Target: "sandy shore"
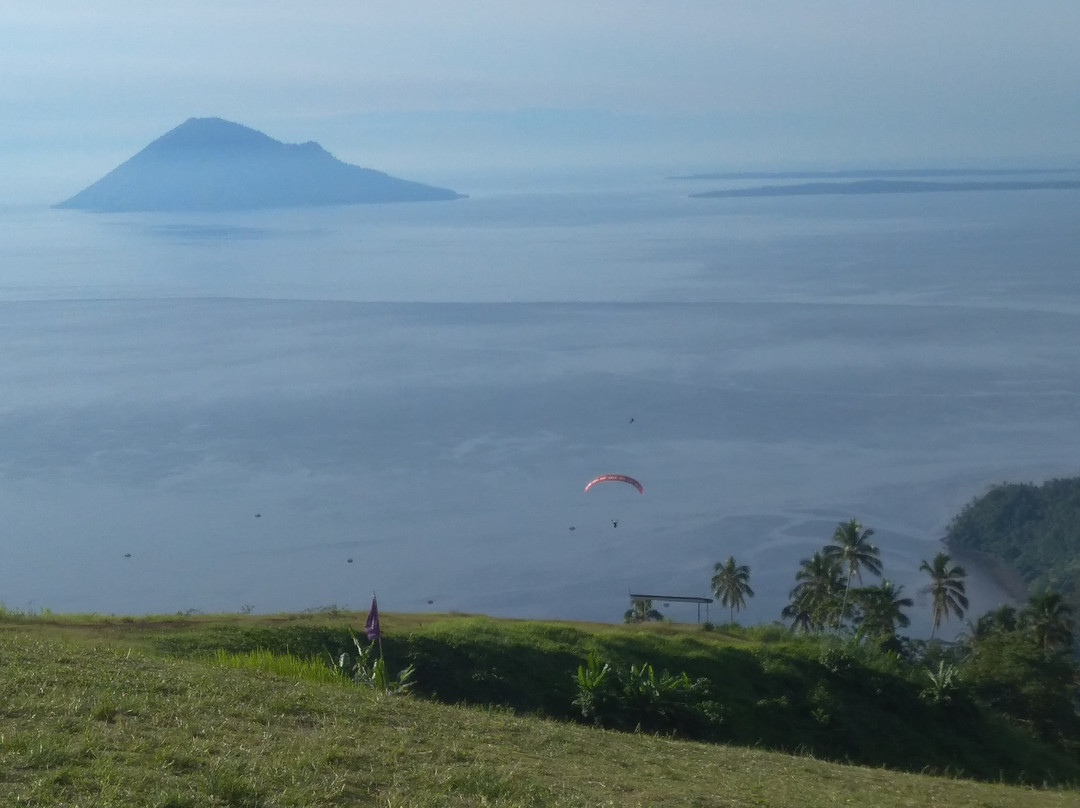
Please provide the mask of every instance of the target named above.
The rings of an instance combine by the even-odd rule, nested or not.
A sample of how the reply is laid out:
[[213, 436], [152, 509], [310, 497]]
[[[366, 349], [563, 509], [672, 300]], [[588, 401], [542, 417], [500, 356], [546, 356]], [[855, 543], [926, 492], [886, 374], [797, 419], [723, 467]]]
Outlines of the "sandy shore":
[[1028, 584], [1017, 570], [992, 554], [974, 550], [957, 548], [946, 545], [949, 553], [955, 561], [965, 567], [969, 573], [990, 580], [1019, 604], [1025, 603], [1029, 596]]

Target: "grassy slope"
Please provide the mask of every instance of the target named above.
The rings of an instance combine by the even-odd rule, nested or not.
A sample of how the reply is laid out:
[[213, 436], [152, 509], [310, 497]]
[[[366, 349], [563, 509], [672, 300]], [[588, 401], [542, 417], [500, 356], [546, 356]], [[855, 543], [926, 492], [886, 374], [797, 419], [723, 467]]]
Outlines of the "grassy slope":
[[576, 725], [515, 716], [506, 711], [446, 706], [411, 698], [375, 698], [372, 693], [347, 684], [308, 681], [252, 670], [239, 670], [196, 659], [163, 658], [146, 648], [173, 628], [132, 623], [54, 626], [27, 620], [0, 630], [0, 714], [0, 804], [35, 806], [92, 805], [203, 806], [460, 805], [543, 806], [547, 805], [824, 806], [1072, 806], [1080, 802], [1077, 791], [1040, 791], [847, 766], [762, 751], [600, 731]]
[[[592, 626], [458, 616], [452, 619], [430, 615], [412, 618], [407, 629], [394, 618], [384, 646], [392, 668], [414, 664], [416, 691], [446, 703], [509, 707], [520, 713], [567, 719], [580, 718], [571, 675], [592, 650], [623, 668], [648, 661], [656, 669], [704, 677], [724, 719], [717, 725], [698, 727], [697, 739], [812, 755], [822, 759], [922, 773], [936, 773], [1021, 784], [1080, 783], [1080, 761], [1065, 748], [1042, 743], [1015, 726], [978, 709], [965, 697], [949, 705], [929, 705], [918, 695], [928, 682], [923, 667], [912, 667], [830, 637], [796, 637], [779, 627], [704, 632], [690, 625]], [[287, 622], [272, 625], [229, 623], [165, 632], [153, 644], [170, 655], [208, 655], [218, 650], [245, 652], [261, 649], [325, 658], [351, 647], [347, 620]], [[629, 728], [638, 716], [626, 716]]]

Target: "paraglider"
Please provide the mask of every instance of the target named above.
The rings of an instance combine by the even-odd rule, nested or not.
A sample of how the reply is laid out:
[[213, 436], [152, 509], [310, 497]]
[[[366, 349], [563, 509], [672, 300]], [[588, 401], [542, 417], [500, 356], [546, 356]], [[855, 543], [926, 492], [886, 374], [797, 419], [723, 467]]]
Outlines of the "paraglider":
[[587, 483], [584, 490], [588, 492], [591, 487], [597, 483], [614, 481], [627, 483], [635, 487], [639, 492], [643, 494], [643, 486], [635, 479], [626, 475], [620, 474], [603, 474], [596, 477]]

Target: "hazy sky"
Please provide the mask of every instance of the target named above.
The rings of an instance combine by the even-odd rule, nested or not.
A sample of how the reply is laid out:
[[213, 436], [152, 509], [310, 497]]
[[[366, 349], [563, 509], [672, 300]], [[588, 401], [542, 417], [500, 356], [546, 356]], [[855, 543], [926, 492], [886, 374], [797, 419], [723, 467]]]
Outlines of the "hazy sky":
[[522, 168], [561, 171], [587, 166], [639, 168], [658, 172], [879, 165], [1080, 164], [1080, 3], [1075, 0], [880, 0], [746, 0], [548, 0], [533, 4], [488, 0], [329, 0], [307, 3], [282, 0], [6, 0], [0, 15], [0, 203], [55, 202], [83, 188], [157, 137], [192, 116], [218, 116], [246, 124], [286, 142], [315, 140], [343, 160], [426, 181], [461, 184], [470, 174]]

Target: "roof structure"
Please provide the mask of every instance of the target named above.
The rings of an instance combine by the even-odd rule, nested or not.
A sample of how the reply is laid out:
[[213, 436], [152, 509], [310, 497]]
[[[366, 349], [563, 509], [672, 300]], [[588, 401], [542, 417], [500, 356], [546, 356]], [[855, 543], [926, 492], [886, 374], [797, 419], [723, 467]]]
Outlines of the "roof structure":
[[664, 595], [660, 594], [646, 594], [630, 592], [629, 597], [632, 602], [639, 601], [660, 601], [665, 603], [676, 602], [680, 602], [693, 603], [697, 604], [697, 619], [700, 624], [701, 621], [701, 604], [706, 604], [706, 621], [708, 621], [708, 605], [715, 601], [713, 598], [694, 596]]

